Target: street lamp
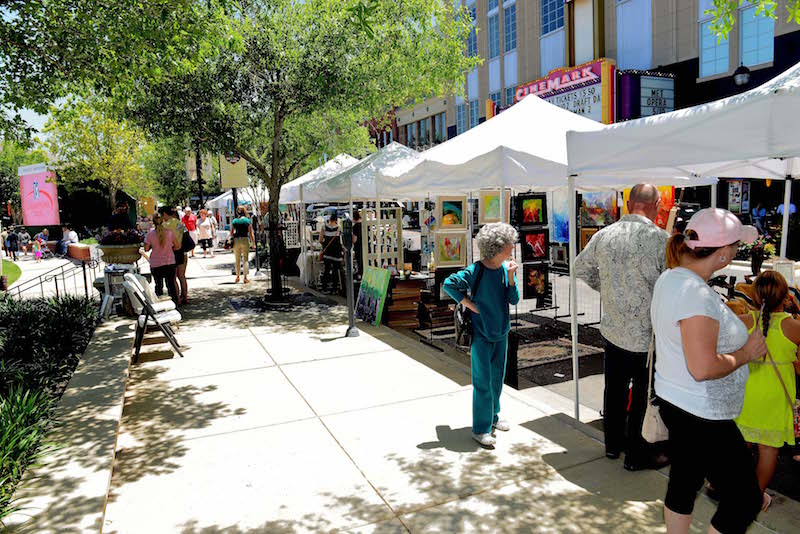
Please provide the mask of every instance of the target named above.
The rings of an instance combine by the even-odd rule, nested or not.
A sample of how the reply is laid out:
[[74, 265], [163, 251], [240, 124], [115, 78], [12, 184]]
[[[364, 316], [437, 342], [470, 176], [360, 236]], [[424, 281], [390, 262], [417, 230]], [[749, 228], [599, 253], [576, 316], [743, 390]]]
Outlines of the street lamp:
[[742, 64], [734, 72], [733, 76], [735, 84], [738, 86], [743, 86], [748, 84], [750, 78], [751, 70]]

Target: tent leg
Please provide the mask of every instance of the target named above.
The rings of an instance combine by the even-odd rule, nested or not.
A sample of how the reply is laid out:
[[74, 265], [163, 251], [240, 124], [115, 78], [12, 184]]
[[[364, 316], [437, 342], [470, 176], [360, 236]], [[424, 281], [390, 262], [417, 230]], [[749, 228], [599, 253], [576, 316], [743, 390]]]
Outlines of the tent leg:
[[710, 206], [712, 208], [716, 208], [717, 206], [718, 190], [718, 184], [714, 184], [710, 186], [711, 191]]
[[786, 253], [788, 241], [788, 233], [791, 201], [792, 185], [792, 180], [791, 176], [787, 176], [785, 181], [784, 204], [784, 210], [782, 222], [782, 230], [780, 246], [780, 256], [782, 259], [786, 259]]
[[577, 222], [576, 195], [575, 175], [568, 177], [569, 196], [568, 194], [569, 210], [569, 231], [570, 283], [569, 300], [571, 331], [571, 345], [573, 368], [573, 376], [575, 391], [575, 403], [574, 407], [576, 420], [580, 420], [579, 381], [578, 340], [577, 303], [576, 278], [574, 269], [576, 254], [577, 230], [576, 226]]

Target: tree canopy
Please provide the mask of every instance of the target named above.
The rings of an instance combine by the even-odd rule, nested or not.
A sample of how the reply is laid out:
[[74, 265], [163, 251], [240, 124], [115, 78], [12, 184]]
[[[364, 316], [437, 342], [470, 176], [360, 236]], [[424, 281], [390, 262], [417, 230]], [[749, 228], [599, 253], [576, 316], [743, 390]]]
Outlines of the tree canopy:
[[[738, 9], [745, 3], [744, 0], [713, 0], [713, 8], [704, 12], [708, 15], [711, 15], [713, 19], [710, 29], [712, 33], [718, 36], [719, 40], [727, 39], [730, 32], [736, 24]], [[757, 15], [764, 15], [777, 20], [778, 17], [776, 0], [753, 0], [749, 3], [757, 7], [756, 12]], [[800, 0], [788, 0], [786, 7], [787, 22], [793, 22], [800, 25]]]
[[15, 213], [20, 213], [20, 196], [18, 170], [19, 166], [48, 162], [46, 153], [41, 150], [29, 150], [25, 147], [11, 141], [4, 141], [0, 146], [0, 209], [5, 209], [6, 203], [10, 200]]

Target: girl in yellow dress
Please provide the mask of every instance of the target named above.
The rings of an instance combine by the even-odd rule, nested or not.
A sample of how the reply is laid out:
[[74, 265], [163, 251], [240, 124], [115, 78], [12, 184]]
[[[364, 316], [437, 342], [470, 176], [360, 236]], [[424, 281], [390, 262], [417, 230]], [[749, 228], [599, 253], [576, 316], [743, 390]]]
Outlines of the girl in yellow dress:
[[[779, 450], [784, 444], [795, 445], [792, 408], [769, 357], [749, 362], [749, 378], [746, 385], [744, 404], [740, 415], [735, 421], [745, 440], [758, 446], [757, 475], [761, 489], [765, 491], [774, 473], [777, 463]], [[754, 302], [764, 312], [756, 311], [740, 316], [751, 332], [757, 326], [763, 330], [768, 350], [775, 362], [793, 404], [796, 396], [795, 366], [800, 338], [800, 322], [787, 313], [783, 312], [785, 302], [788, 297], [788, 285], [783, 276], [775, 271], [764, 271], [754, 281]], [[765, 510], [772, 500], [765, 492]]]

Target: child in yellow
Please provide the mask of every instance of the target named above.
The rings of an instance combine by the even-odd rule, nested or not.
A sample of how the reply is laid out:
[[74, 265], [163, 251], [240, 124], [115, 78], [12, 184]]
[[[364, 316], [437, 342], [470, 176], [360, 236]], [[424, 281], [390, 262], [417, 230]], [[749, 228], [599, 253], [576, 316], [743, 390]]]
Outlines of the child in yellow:
[[[785, 385], [786, 393], [768, 356], [749, 363], [749, 378], [746, 385], [744, 404], [740, 415], [734, 420], [746, 442], [757, 444], [759, 455], [757, 467], [757, 475], [761, 489], [765, 491], [774, 473], [777, 463], [779, 450], [784, 444], [795, 445], [792, 407], [795, 401], [796, 387], [795, 366], [800, 338], [800, 322], [784, 311], [784, 303], [788, 296], [788, 285], [782, 275], [774, 271], [764, 271], [754, 281], [754, 302], [764, 312], [756, 311], [740, 317], [751, 332], [757, 326], [763, 330], [767, 346]], [[772, 500], [765, 492], [765, 510]], [[787, 399], [787, 391], [791, 401]]]

